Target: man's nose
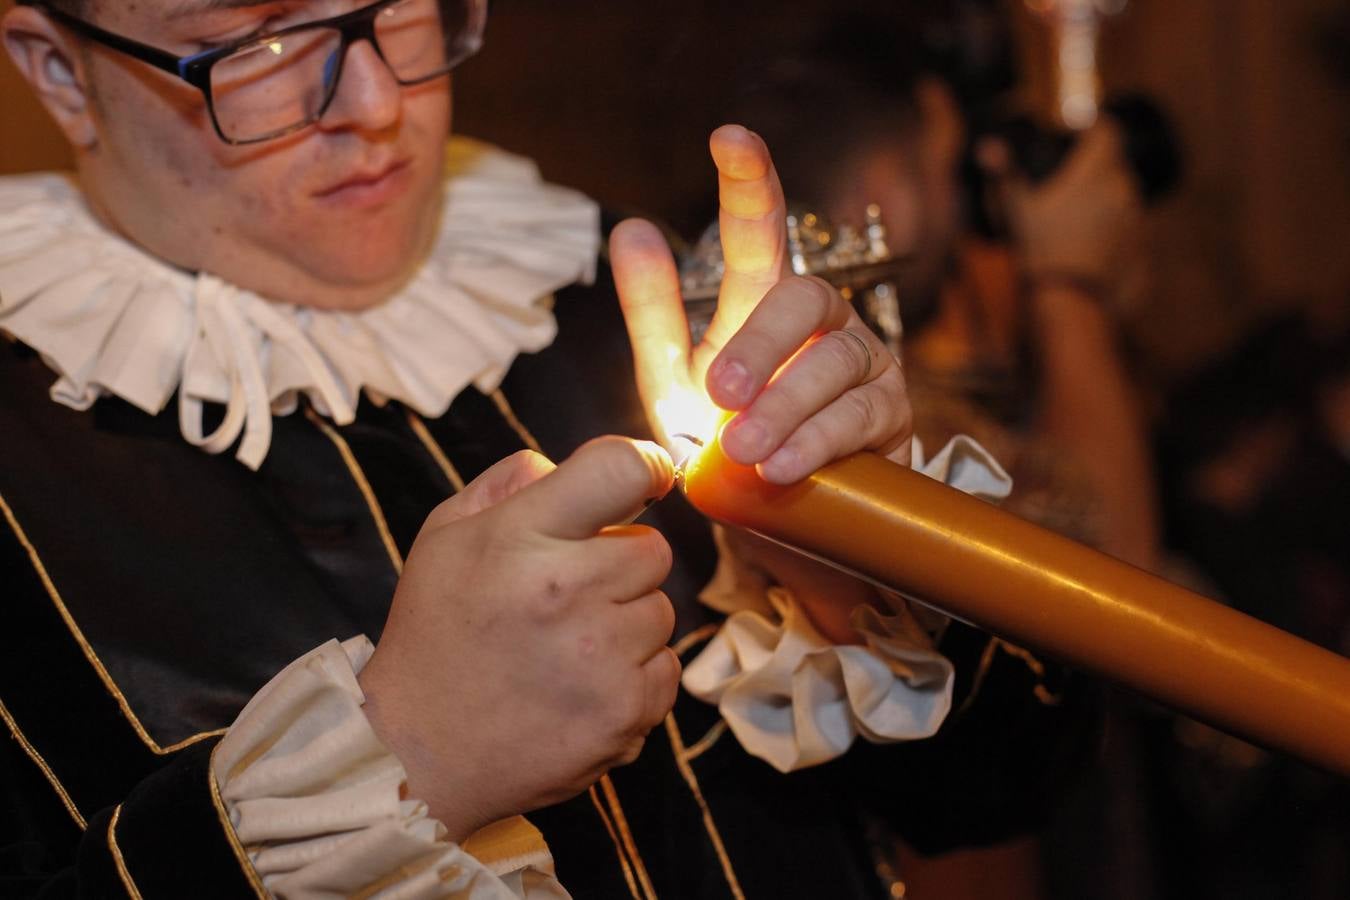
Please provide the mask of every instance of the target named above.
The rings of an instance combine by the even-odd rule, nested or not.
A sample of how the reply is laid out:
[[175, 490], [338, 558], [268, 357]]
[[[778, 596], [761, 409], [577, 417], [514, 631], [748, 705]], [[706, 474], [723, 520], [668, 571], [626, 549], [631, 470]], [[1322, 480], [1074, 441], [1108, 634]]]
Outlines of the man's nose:
[[319, 123], [319, 127], [326, 130], [357, 129], [371, 131], [381, 131], [395, 124], [401, 116], [402, 90], [391, 70], [368, 40], [361, 40], [353, 43], [348, 49], [334, 97]]

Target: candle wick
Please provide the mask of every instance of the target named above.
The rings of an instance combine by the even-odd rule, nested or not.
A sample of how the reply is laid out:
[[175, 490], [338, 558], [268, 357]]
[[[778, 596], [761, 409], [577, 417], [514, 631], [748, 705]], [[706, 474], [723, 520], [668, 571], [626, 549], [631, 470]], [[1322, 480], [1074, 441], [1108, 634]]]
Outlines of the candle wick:
[[[696, 454], [696, 450], [689, 447], [683, 447], [681, 452], [672, 456], [675, 463], [674, 486], [683, 492], [685, 488], [685, 481], [686, 469]], [[694, 435], [687, 433], [673, 433], [671, 437], [673, 442], [683, 441], [694, 448], [701, 449], [706, 446], [706, 442]]]

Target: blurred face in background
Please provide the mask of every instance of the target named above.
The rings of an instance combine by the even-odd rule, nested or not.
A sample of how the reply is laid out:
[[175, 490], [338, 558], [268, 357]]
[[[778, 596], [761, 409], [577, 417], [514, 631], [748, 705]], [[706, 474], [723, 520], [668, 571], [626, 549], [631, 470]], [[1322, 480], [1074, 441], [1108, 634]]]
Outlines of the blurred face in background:
[[[361, 308], [384, 300], [408, 278], [429, 248], [436, 229], [445, 141], [451, 124], [450, 76], [403, 88], [367, 41], [350, 46], [332, 103], [320, 121], [288, 136], [258, 144], [231, 146], [217, 136], [201, 91], [143, 62], [79, 38], [70, 63], [87, 96], [87, 120], [82, 128], [65, 127], [74, 144], [83, 187], [97, 214], [113, 229], [158, 257], [186, 270], [209, 272], [271, 299], [324, 307]], [[184, 57], [241, 38], [347, 12], [366, 5], [368, 0], [282, 0], [232, 8], [213, 8], [212, 0], [142, 0], [133, 4], [100, 0], [81, 16], [107, 30]]]
[[917, 124], [907, 132], [873, 138], [841, 155], [836, 162], [827, 214], [836, 222], [861, 223], [868, 203], [879, 204], [892, 253], [908, 259], [902, 284], [898, 285], [902, 297], [936, 298], [950, 267], [961, 230], [961, 195], [959, 168], [965, 137], [963, 121], [951, 92], [935, 79], [922, 82], [916, 92]]

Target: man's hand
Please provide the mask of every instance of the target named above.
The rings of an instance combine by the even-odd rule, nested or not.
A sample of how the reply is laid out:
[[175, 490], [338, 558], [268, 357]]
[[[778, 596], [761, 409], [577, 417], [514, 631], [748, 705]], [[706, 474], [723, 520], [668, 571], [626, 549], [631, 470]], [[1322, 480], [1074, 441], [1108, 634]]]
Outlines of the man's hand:
[[756, 466], [764, 479], [784, 485], [802, 479], [828, 463], [862, 449], [873, 449], [908, 464], [912, 417], [899, 364], [834, 288], [818, 279], [785, 275], [786, 243], [784, 196], [766, 147], [756, 135], [738, 126], [723, 126], [712, 135], [710, 147], [719, 172], [721, 237], [726, 267], [716, 313], [701, 344], [691, 348], [674, 260], [658, 228], [640, 219], [621, 223], [611, 236], [611, 260], [635, 355], [639, 389], [656, 433], [664, 433], [655, 408], [663, 398], [677, 391], [703, 390], [719, 408], [735, 413], [721, 433], [722, 448], [733, 461]]
[[1142, 226], [1142, 200], [1124, 154], [1119, 128], [1108, 118], [1084, 133], [1060, 169], [1042, 185], [1032, 185], [1012, 167], [1011, 154], [1001, 141], [993, 140], [979, 148], [980, 164], [1001, 182], [1012, 230], [1025, 269], [1030, 276], [1072, 277], [1105, 286], [1113, 281], [1123, 257], [1132, 250]]
[[639, 526], [618, 526], [671, 488], [673, 473], [669, 456], [655, 445], [605, 437], [584, 446], [558, 468], [537, 454], [522, 452], [498, 464], [432, 513], [409, 555], [383, 636], [360, 681], [367, 695], [366, 712], [378, 734], [406, 766], [410, 794], [424, 800], [457, 841], [492, 821], [560, 801], [584, 790], [610, 768], [634, 760], [647, 734], [672, 707], [680, 673], [679, 661], [666, 646], [674, 625], [674, 608], [658, 588], [670, 571], [672, 551], [657, 531]]
[[[691, 347], [674, 259], [658, 229], [646, 221], [630, 220], [617, 227], [611, 238], [611, 260], [634, 351], [639, 388], [655, 433], [665, 434], [657, 412], [659, 401], [673, 394], [695, 392], [734, 414], [721, 431], [722, 450], [735, 462], [756, 466], [763, 479], [784, 485], [803, 479], [828, 463], [862, 449], [875, 450], [906, 466], [910, 461], [911, 412], [900, 365], [836, 290], [821, 280], [786, 275], [786, 211], [782, 189], [765, 144], [740, 126], [724, 126], [713, 134], [709, 145], [719, 173], [720, 229], [726, 268], [715, 315], [701, 344]], [[877, 599], [869, 585], [740, 533], [728, 542], [733, 552], [791, 590], [823, 633], [840, 643], [857, 639], [847, 620], [855, 605]]]

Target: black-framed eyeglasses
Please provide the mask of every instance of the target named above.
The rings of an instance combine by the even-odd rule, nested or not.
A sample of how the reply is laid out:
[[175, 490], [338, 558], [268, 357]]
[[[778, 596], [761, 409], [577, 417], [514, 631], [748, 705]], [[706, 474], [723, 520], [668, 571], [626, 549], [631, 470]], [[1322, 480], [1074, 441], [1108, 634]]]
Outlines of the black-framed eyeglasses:
[[185, 57], [118, 35], [40, 1], [31, 3], [79, 35], [179, 77], [203, 92], [217, 135], [231, 145], [251, 144], [281, 137], [313, 124], [323, 116], [336, 94], [349, 48], [360, 40], [369, 42], [402, 86], [413, 86], [446, 74], [481, 48], [488, 0], [381, 0], [341, 15], [287, 27], [269, 35], [248, 38]]

